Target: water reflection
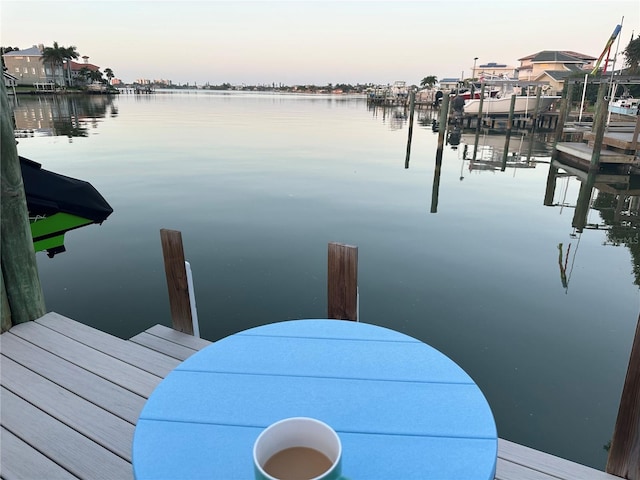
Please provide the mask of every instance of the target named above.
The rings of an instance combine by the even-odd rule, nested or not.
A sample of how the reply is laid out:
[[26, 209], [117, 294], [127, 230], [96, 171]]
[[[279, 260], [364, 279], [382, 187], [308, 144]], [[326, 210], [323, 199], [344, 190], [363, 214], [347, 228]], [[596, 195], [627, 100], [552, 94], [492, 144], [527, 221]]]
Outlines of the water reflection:
[[15, 126], [15, 138], [22, 138], [38, 136], [67, 136], [71, 142], [73, 137], [85, 137], [89, 135], [90, 128], [96, 128], [101, 119], [105, 118], [107, 111], [112, 118], [118, 115], [117, 107], [113, 103], [113, 97], [100, 95], [49, 95], [45, 96], [16, 96], [13, 110]]
[[[546, 206], [574, 209], [571, 224], [572, 230], [571, 237], [579, 240], [584, 230], [596, 230], [605, 232], [605, 239], [601, 244], [613, 246], [624, 246], [628, 248], [632, 259], [632, 266], [635, 279], [634, 284], [640, 286], [640, 175], [614, 173], [588, 172], [576, 167], [553, 160], [549, 167], [544, 202]], [[576, 183], [578, 192], [573, 204], [568, 196], [570, 190], [575, 191]], [[561, 191], [556, 192], [557, 183], [562, 183]], [[591, 212], [597, 212], [598, 219], [594, 217]], [[562, 251], [562, 243], [558, 248]], [[569, 255], [568, 248], [565, 255]]]

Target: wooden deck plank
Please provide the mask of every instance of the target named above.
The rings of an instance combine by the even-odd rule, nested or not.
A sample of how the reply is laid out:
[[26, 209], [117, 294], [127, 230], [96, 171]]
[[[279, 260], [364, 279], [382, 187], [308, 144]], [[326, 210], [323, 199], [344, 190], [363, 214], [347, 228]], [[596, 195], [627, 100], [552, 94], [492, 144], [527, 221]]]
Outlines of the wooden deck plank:
[[148, 349], [130, 342], [104, 333], [85, 325], [53, 312], [50, 312], [35, 322], [39, 323], [98, 351], [119, 359], [155, 375], [164, 377], [176, 367], [180, 362], [165, 355], [149, 351]]
[[211, 344], [212, 342], [183, 333], [162, 325], [157, 324], [145, 330], [146, 333], [151, 334], [197, 351]]
[[143, 332], [130, 339], [131, 342], [141, 345], [155, 352], [162, 353], [180, 361], [182, 361], [198, 351], [163, 338]]
[[503, 439], [499, 439], [499, 457], [504, 460], [521, 465], [525, 465], [529, 468], [546, 474], [553, 477], [563, 479], [615, 480], [619, 480], [619, 477], [582, 465], [518, 444]]
[[131, 458], [132, 438], [135, 426], [121, 419], [16, 363], [6, 357], [2, 356], [0, 360], [0, 366], [3, 375], [2, 386], [16, 395], [31, 403], [36, 407], [43, 411], [121, 457], [130, 462]]
[[10, 332], [70, 362], [82, 367], [127, 389], [142, 396], [147, 397], [151, 394], [161, 377], [143, 371], [127, 363], [86, 346], [66, 336], [45, 327], [35, 322], [26, 322], [13, 327]]
[[[155, 325], [147, 329], [140, 334], [146, 334], [156, 336], [177, 344], [191, 349], [195, 351], [199, 350], [211, 344], [211, 342], [202, 338], [198, 338], [178, 331], [163, 325]], [[130, 340], [136, 339], [137, 335], [128, 339]]]
[[[558, 151], [565, 153], [583, 160], [590, 161], [593, 151], [592, 147], [584, 143], [578, 142], [560, 142], [556, 147]], [[602, 149], [600, 153], [600, 163], [615, 163], [628, 164], [633, 163], [635, 159], [634, 155], [630, 155], [616, 152], [610, 150]]]
[[[631, 151], [633, 144], [634, 125], [632, 125], [628, 131], [606, 131], [603, 138], [603, 145], [614, 147], [624, 150]], [[595, 134], [592, 132], [586, 132], [584, 135], [584, 139], [591, 142], [595, 140]]]
[[[130, 451], [133, 429], [147, 396], [166, 374], [156, 375], [137, 367], [139, 361], [149, 369], [144, 353], [159, 359], [168, 353], [173, 359], [160, 361], [165, 371], [170, 362], [176, 364], [210, 343], [159, 325], [150, 328], [128, 341], [115, 338], [56, 314], [46, 316], [26, 328], [20, 325], [0, 337], [0, 348], [2, 367], [2, 457], [0, 475], [8, 480], [30, 478], [131, 478]], [[504, 440], [499, 439], [496, 480], [621, 480], [617, 477]], [[122, 377], [130, 373], [148, 383], [135, 394], [129, 384], [124, 388]]]
[[130, 463], [99, 445], [45, 413], [29, 403], [2, 387], [0, 391], [0, 400], [2, 404], [0, 415], [2, 426], [46, 456], [80, 478], [85, 478], [95, 480], [127, 479], [133, 477]]
[[[144, 405], [146, 397], [136, 394], [78, 366], [62, 359], [14, 335], [10, 331], [1, 336], [0, 348], [2, 355], [7, 357], [51, 381], [129, 422], [135, 424]], [[2, 379], [4, 385], [4, 377]]]
[[[497, 463], [495, 480], [562, 480], [557, 477], [549, 475], [529, 468], [523, 465], [507, 461], [499, 457]], [[591, 480], [589, 479], [579, 479], [582, 480]]]
[[69, 480], [78, 478], [21, 440], [3, 427], [0, 432], [0, 478], [8, 480], [42, 479], [59, 480]]

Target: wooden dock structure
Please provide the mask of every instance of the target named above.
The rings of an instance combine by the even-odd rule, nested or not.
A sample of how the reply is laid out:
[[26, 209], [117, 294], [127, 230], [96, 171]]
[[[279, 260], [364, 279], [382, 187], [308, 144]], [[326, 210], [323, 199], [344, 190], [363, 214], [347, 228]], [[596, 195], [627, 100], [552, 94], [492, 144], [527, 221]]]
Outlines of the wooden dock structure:
[[[54, 479], [133, 479], [131, 464], [131, 445], [136, 422], [146, 400], [161, 380], [181, 362], [211, 343], [158, 324], [127, 340], [118, 338], [50, 311], [37, 320], [16, 325], [0, 336], [1, 386], [1, 438], [0, 477], [7, 480]], [[496, 480], [620, 480], [618, 477], [499, 438]]]

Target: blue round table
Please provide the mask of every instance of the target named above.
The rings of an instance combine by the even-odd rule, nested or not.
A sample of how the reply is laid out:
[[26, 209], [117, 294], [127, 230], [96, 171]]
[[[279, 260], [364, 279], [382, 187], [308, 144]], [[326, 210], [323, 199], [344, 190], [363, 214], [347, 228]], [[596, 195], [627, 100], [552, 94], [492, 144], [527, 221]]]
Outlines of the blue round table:
[[362, 323], [334, 320], [297, 320], [266, 325], [241, 332], [215, 342], [186, 360], [162, 381], [147, 401], [136, 426], [133, 442], [133, 466], [135, 479], [253, 479], [252, 445], [263, 428], [283, 418], [297, 416], [313, 417], [328, 423], [338, 432], [343, 444], [343, 473], [352, 480], [398, 479], [489, 480], [494, 479], [497, 455], [497, 433], [491, 409], [479, 388], [463, 370], [445, 355], [418, 340], [388, 329]]

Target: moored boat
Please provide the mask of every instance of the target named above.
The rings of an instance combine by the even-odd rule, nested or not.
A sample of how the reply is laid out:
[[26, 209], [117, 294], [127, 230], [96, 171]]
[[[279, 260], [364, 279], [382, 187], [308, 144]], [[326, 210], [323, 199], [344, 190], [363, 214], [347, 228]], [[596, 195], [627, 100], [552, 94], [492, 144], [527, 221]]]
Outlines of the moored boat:
[[[533, 95], [527, 95], [517, 94], [526, 92], [529, 88], [523, 88], [516, 91], [514, 87], [519, 86], [519, 81], [502, 76], [497, 79], [490, 79], [485, 82], [487, 87], [492, 91], [499, 90], [495, 96], [484, 98], [482, 109], [482, 114], [493, 115], [508, 115], [510, 112], [511, 98], [514, 93], [516, 97], [513, 114], [526, 114], [536, 112], [542, 112], [548, 110], [553, 103], [561, 99], [561, 96], [549, 95], [540, 95], [540, 97]], [[480, 106], [480, 99], [470, 99], [465, 102], [464, 109], [464, 114], [478, 114]]]
[[41, 164], [19, 156], [35, 252], [46, 251], [49, 257], [65, 251], [64, 242], [64, 234], [68, 231], [94, 223], [100, 224], [114, 211], [97, 190], [88, 182], [58, 174], [41, 168]]
[[639, 108], [640, 104], [640, 99], [637, 99], [630, 96], [626, 96], [619, 98], [612, 101], [609, 104], [608, 110], [612, 113], [623, 115], [634, 116], [638, 115]]

